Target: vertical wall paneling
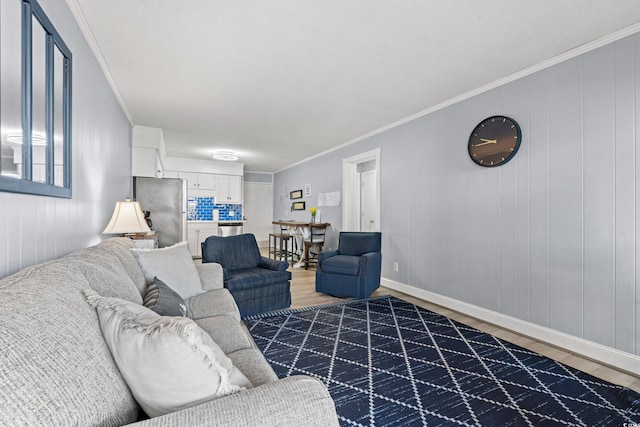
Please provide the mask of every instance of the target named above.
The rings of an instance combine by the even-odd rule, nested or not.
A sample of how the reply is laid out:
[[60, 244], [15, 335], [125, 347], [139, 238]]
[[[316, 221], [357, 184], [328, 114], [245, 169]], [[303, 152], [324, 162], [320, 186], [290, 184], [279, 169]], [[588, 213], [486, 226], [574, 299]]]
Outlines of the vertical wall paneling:
[[[499, 278], [500, 306], [498, 311], [516, 317], [518, 313], [518, 274], [517, 270], [518, 262], [518, 201], [519, 197], [518, 188], [518, 179], [520, 164], [526, 162], [526, 154], [515, 157], [502, 167], [497, 168], [499, 179], [499, 221], [497, 233], [499, 240], [499, 263], [500, 271]], [[513, 111], [510, 117], [519, 122], [518, 111], [519, 85], [510, 84], [500, 88], [500, 111]]]
[[79, 27], [66, 3], [55, 0], [40, 0], [39, 3], [73, 54], [72, 171], [72, 199], [65, 199], [6, 193], [0, 193], [0, 219], [4, 225], [0, 229], [0, 278], [33, 264], [57, 258], [75, 250], [94, 244], [106, 237], [101, 234], [115, 203], [130, 195], [131, 179], [131, 126], [81, 32]]
[[551, 79], [552, 90], [550, 94], [550, 121], [549, 125], [550, 141], [550, 216], [549, 220], [550, 234], [550, 327], [578, 336], [582, 336], [583, 305], [583, 140], [583, 57], [578, 57], [555, 66]]
[[[20, 216], [20, 201], [28, 196], [22, 195], [15, 196], [9, 193], [5, 194], [6, 204], [6, 218], [5, 239], [0, 240], [5, 242], [7, 255], [5, 272], [8, 274], [18, 270], [22, 267], [21, 258], [23, 245], [22, 240]], [[20, 199], [16, 202], [16, 198]]]
[[633, 324], [634, 332], [632, 337], [624, 337], [627, 339], [635, 339], [635, 354], [640, 354], [640, 266], [637, 259], [638, 254], [640, 254], [640, 222], [638, 216], [640, 212], [640, 177], [638, 173], [638, 165], [640, 165], [640, 152], [637, 148], [640, 141], [640, 119], [638, 115], [640, 111], [640, 34], [636, 34], [634, 38], [634, 50], [633, 55], [635, 56], [634, 79], [634, 93], [635, 97], [634, 102], [634, 131], [635, 162], [634, 168], [635, 184], [635, 214], [634, 218], [635, 222], [635, 276], [634, 297], [635, 305], [633, 309], [634, 317], [634, 322]]
[[[320, 171], [342, 170], [340, 160], [378, 146], [382, 149], [381, 186], [381, 229], [383, 236], [383, 277], [394, 281], [517, 318], [640, 356], [640, 274], [637, 267], [640, 239], [640, 178], [637, 174], [640, 95], [640, 36], [636, 34], [462, 101], [333, 152], [275, 174], [275, 208], [289, 206], [277, 196], [285, 184], [291, 190], [310, 180], [315, 188], [340, 189], [335, 176]], [[466, 143], [472, 129], [481, 119], [498, 114], [514, 117], [522, 127], [523, 143], [515, 158], [500, 168], [481, 168], [468, 159]], [[393, 272], [393, 261], [399, 262], [399, 272]]]
[[21, 261], [20, 268], [38, 263], [37, 262], [37, 247], [38, 243], [37, 226], [37, 196], [26, 195], [22, 198], [22, 202], [19, 207], [19, 227], [21, 230]]
[[[7, 193], [0, 193], [0, 206], [2, 207], [0, 210], [0, 235], [6, 236], [8, 233], [7, 231], [9, 227], [9, 211], [6, 207], [8, 206], [8, 200]], [[0, 277], [3, 277], [8, 274], [9, 251], [7, 244], [0, 244]]]
[[[515, 312], [514, 316], [526, 320], [530, 319], [529, 309], [530, 291], [530, 224], [531, 220], [530, 209], [530, 149], [531, 145], [528, 137], [523, 137], [517, 158], [517, 180], [515, 192], [517, 199], [515, 210], [516, 232], [516, 251], [517, 255], [515, 268], [516, 272], [516, 297]], [[530, 117], [529, 110], [531, 101], [530, 96], [530, 79], [522, 79], [517, 87], [517, 103], [515, 107], [516, 117], [520, 124], [530, 124]], [[530, 135], [529, 129], [523, 129], [523, 135]]]
[[614, 109], [615, 113], [614, 134], [614, 154], [615, 186], [614, 190], [615, 204], [614, 233], [615, 248], [614, 265], [615, 283], [613, 290], [614, 298], [613, 312], [614, 316], [614, 346], [628, 352], [634, 352], [634, 340], [628, 337], [633, 337], [634, 313], [634, 293], [636, 260], [635, 199], [636, 201], [635, 186], [636, 145], [634, 124], [635, 118], [635, 71], [634, 38], [628, 38], [614, 44]]
[[523, 128], [523, 141], [529, 148], [530, 183], [529, 188], [529, 230], [530, 236], [529, 257], [529, 321], [548, 327], [550, 320], [549, 306], [550, 290], [550, 210], [550, 110], [550, 70], [545, 70], [526, 78], [530, 83], [530, 110], [528, 123], [520, 123]]
[[584, 119], [583, 143], [584, 157], [584, 293], [583, 297], [584, 315], [584, 338], [613, 347], [614, 295], [614, 287], [605, 285], [614, 283], [615, 247], [614, 237], [615, 201], [615, 172], [614, 168], [615, 150], [614, 111], [614, 47], [610, 45], [584, 55], [584, 79], [583, 83], [584, 103], [583, 111]]

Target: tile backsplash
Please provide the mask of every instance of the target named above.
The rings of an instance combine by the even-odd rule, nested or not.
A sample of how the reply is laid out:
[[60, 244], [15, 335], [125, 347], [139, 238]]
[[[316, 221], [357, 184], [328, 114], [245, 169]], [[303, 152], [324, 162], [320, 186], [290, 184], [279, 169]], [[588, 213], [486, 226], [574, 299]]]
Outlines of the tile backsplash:
[[214, 221], [214, 211], [218, 210], [218, 221], [242, 221], [242, 205], [234, 204], [215, 204], [214, 198], [210, 197], [188, 197], [188, 201], [187, 220], [192, 221]]

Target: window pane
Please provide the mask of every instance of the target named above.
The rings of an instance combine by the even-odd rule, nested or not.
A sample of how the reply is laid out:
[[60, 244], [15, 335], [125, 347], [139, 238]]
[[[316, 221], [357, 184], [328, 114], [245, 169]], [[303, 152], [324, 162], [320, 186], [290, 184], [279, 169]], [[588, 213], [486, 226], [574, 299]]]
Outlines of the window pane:
[[64, 113], [63, 103], [64, 99], [64, 56], [56, 46], [54, 50], [54, 131], [54, 163], [55, 167], [54, 174], [54, 185], [63, 187], [64, 183], [64, 149], [64, 137], [63, 133]]
[[21, 148], [22, 134], [21, 111], [21, 12], [22, 2], [18, 0], [1, 0], [0, 5], [0, 173], [4, 176], [21, 178]]
[[34, 18], [32, 20], [32, 47], [33, 51], [32, 58], [32, 98], [33, 102], [32, 107], [32, 178], [33, 182], [46, 182], [46, 69], [46, 32], [38, 20]]

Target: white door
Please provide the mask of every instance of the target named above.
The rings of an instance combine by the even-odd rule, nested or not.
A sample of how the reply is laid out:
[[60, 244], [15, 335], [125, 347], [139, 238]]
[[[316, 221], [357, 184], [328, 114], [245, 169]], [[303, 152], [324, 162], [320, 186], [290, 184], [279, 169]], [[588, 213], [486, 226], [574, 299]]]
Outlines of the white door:
[[360, 231], [375, 231], [378, 229], [377, 220], [377, 208], [376, 185], [376, 171], [374, 170], [360, 173], [361, 183], [360, 220]]
[[264, 183], [244, 182], [244, 196], [243, 215], [245, 219], [243, 232], [254, 234], [260, 247], [269, 247], [269, 234], [272, 230], [272, 205], [273, 201], [272, 194], [272, 183]]
[[[343, 231], [380, 231], [380, 170], [381, 152], [379, 148], [343, 160], [343, 170], [342, 225]], [[374, 172], [365, 176], [367, 189], [364, 202], [367, 206], [363, 208], [362, 175], [370, 172]], [[363, 209], [366, 216], [363, 220]]]

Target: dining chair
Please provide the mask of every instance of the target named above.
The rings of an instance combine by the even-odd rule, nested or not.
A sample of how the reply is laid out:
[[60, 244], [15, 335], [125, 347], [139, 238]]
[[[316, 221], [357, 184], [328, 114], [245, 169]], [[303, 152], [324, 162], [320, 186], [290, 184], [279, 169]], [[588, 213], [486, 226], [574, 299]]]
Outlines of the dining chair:
[[[325, 236], [327, 225], [325, 224], [311, 224], [308, 236], [305, 236], [304, 241], [304, 248], [305, 270], [309, 270], [308, 269], [310, 262], [317, 264], [317, 254], [322, 251], [323, 243], [324, 245]], [[309, 250], [312, 248], [316, 249], [315, 255]], [[312, 255], [314, 256], [313, 260], [310, 259]]]

